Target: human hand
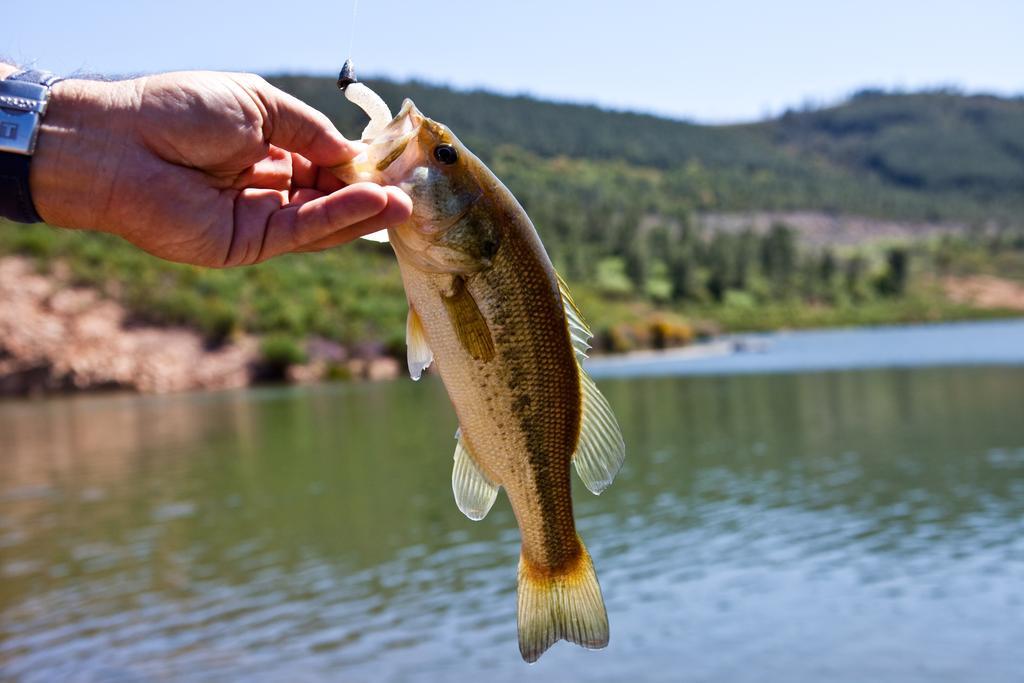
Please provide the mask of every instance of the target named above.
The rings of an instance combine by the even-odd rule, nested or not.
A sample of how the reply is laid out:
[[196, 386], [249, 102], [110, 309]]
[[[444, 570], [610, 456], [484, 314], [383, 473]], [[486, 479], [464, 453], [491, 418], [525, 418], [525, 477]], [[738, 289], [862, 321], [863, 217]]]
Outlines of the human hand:
[[30, 180], [36, 209], [45, 221], [58, 226], [99, 230], [116, 234], [162, 259], [207, 266], [222, 267], [256, 263], [287, 252], [324, 250], [408, 218], [412, 201], [398, 188], [361, 183], [345, 186], [328, 170], [358, 155], [362, 143], [344, 140], [326, 116], [249, 73], [179, 72], [117, 82], [68, 80], [55, 85], [33, 159]]

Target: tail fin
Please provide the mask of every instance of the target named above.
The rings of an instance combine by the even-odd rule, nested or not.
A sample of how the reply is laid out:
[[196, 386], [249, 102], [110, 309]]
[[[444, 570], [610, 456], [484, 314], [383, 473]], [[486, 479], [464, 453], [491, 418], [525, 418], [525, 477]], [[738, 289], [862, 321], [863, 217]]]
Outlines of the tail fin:
[[609, 627], [603, 599], [590, 556], [580, 540], [580, 555], [575, 565], [554, 574], [544, 568], [536, 567], [521, 553], [518, 580], [518, 626], [520, 651], [524, 660], [532, 664], [552, 645], [562, 638], [590, 649], [599, 649], [607, 646], [609, 638]]

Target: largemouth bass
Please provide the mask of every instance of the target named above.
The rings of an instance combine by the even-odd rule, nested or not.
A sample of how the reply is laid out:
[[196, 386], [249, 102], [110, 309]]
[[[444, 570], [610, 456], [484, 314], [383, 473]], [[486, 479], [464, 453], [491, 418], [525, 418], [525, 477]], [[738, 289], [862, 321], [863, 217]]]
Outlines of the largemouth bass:
[[532, 663], [561, 638], [595, 650], [607, 646], [609, 633], [606, 611], [592, 561], [575, 528], [571, 496], [570, 463], [592, 493], [604, 491], [622, 465], [625, 449], [617, 422], [606, 401], [581, 366], [591, 334], [565, 286], [556, 273], [526, 212], [499, 179], [444, 126], [423, 116], [408, 99], [397, 116], [382, 128], [378, 125], [365, 153], [335, 171], [347, 182], [366, 180], [402, 187], [413, 199], [413, 217], [387, 231], [397, 257], [409, 305], [407, 336], [409, 369], [414, 380], [433, 362], [439, 372], [459, 420], [452, 481], [457, 506], [472, 520], [483, 519], [504, 487], [520, 528], [522, 541], [518, 575], [518, 628], [521, 657]]

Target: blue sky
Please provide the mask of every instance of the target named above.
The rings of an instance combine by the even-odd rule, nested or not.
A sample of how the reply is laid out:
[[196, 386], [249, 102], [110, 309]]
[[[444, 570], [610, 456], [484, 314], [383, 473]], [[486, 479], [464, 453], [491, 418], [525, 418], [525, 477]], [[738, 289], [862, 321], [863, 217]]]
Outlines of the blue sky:
[[[353, 54], [360, 72], [401, 78], [414, 76], [430, 81], [660, 113], [710, 122], [750, 120], [808, 102], [831, 102], [865, 85], [912, 88], [953, 85], [969, 90], [1024, 95], [1024, 2], [1017, 0], [944, 1], [866, 0], [672, 2], [484, 1], [442, 0], [412, 2], [360, 0]], [[52, 0], [8, 3], [0, 54], [63, 73], [79, 69], [108, 73], [127, 73], [196, 68], [335, 74], [349, 51], [353, 0], [302, 3], [177, 0], [173, 2], [110, 3]]]

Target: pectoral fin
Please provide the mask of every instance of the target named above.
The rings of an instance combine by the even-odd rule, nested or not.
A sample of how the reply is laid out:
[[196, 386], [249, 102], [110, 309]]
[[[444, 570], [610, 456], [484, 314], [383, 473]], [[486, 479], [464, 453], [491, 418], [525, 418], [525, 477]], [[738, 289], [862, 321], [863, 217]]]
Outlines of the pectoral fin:
[[442, 295], [442, 299], [461, 344], [470, 356], [477, 360], [488, 361], [494, 358], [495, 352], [494, 342], [486, 321], [472, 295], [468, 290], [464, 278], [460, 276], [453, 277], [451, 292]]
[[410, 304], [407, 320], [407, 358], [410, 375], [414, 381], [419, 380], [423, 371], [433, 362], [433, 354], [427, 343], [421, 320], [415, 310]]
[[496, 500], [498, 489], [498, 485], [490, 481], [480, 469], [464, 445], [461, 436], [461, 432], [456, 432], [457, 444], [454, 455], [454, 463], [452, 475], [452, 486], [457, 505], [462, 512], [471, 520], [478, 521], [484, 518]]

